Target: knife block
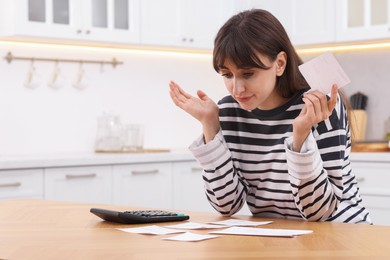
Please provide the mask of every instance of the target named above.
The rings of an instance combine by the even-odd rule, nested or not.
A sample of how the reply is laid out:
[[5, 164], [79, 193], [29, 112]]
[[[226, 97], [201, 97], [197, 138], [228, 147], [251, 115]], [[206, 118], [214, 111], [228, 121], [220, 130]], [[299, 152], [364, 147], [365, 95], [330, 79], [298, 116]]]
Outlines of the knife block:
[[364, 141], [365, 139], [366, 130], [367, 118], [367, 114], [365, 110], [356, 109], [352, 109], [350, 114], [351, 116], [350, 120], [350, 124], [352, 129], [352, 140], [353, 142]]

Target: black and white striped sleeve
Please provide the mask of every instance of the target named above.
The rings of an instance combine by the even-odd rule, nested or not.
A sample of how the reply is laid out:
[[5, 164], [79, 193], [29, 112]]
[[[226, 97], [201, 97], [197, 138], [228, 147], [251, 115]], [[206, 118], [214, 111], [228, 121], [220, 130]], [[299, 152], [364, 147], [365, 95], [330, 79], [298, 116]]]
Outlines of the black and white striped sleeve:
[[328, 219], [337, 209], [342, 198], [343, 192], [343, 172], [344, 154], [347, 144], [347, 134], [344, 117], [345, 115], [344, 107], [338, 104], [330, 117], [313, 128], [312, 132], [307, 138], [300, 152], [295, 152], [290, 149], [293, 142], [292, 137], [286, 138], [285, 143], [288, 169], [292, 191], [297, 208], [300, 210], [302, 217], [310, 221], [323, 221]]
[[232, 215], [241, 209], [245, 202], [246, 192], [247, 188], [245, 187], [243, 178], [237, 174], [232, 158], [221, 131], [219, 131], [213, 140], [204, 145], [203, 136], [202, 136], [195, 140], [189, 148], [204, 170], [203, 171], [203, 176], [207, 198], [213, 207], [222, 214], [227, 215]]

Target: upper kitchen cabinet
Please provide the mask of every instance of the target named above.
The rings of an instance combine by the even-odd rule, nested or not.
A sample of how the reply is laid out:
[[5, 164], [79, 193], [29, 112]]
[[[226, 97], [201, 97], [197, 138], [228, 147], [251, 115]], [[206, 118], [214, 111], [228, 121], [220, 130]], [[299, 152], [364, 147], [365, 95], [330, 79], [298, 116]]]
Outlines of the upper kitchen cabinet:
[[141, 43], [149, 45], [171, 47], [209, 49], [213, 48], [213, 42], [218, 30], [225, 21], [233, 15], [234, 11], [234, 0], [215, 0], [211, 1], [207, 0], [141, 0]]
[[294, 45], [302, 45], [335, 42], [335, 1], [333, 0], [280, 0], [244, 0], [239, 2], [239, 11], [255, 8], [264, 9], [272, 13], [282, 24], [286, 30], [291, 40]]
[[1, 19], [0, 32], [2, 36], [21, 37], [34, 37], [55, 39], [123, 43], [139, 43], [139, 0], [90, 0], [86, 1], [72, 0], [4, 0], [0, 2], [0, 11]]
[[390, 0], [339, 0], [337, 3], [338, 19], [337, 36], [337, 41], [373, 40], [377, 39], [388, 38], [390, 37]]

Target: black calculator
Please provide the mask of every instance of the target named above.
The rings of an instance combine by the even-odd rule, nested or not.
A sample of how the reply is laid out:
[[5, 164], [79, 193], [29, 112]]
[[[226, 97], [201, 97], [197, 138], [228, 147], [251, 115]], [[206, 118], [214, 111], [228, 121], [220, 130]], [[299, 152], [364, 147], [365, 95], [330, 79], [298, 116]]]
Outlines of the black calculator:
[[180, 213], [173, 212], [161, 210], [144, 210], [122, 211], [117, 211], [98, 208], [91, 208], [90, 212], [107, 221], [128, 224], [138, 224], [160, 222], [170, 222], [188, 220], [190, 216]]

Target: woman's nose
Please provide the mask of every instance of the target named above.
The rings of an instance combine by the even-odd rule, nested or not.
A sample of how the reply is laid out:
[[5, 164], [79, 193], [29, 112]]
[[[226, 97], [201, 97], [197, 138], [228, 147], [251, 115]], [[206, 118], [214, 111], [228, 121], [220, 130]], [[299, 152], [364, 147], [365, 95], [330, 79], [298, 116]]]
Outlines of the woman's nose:
[[233, 92], [234, 96], [238, 96], [243, 92], [245, 91], [244, 84], [239, 80], [235, 79], [233, 82]]

